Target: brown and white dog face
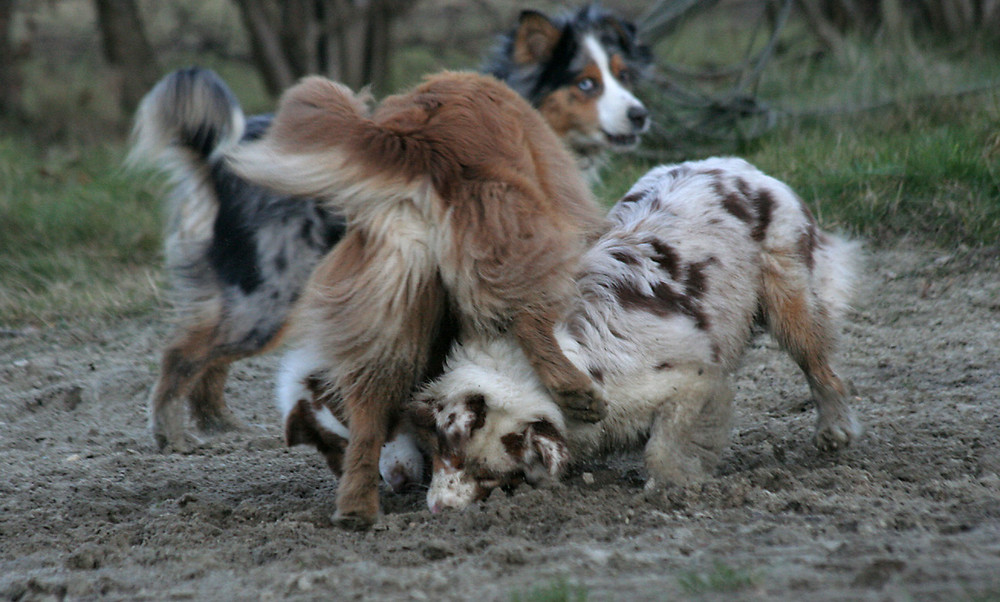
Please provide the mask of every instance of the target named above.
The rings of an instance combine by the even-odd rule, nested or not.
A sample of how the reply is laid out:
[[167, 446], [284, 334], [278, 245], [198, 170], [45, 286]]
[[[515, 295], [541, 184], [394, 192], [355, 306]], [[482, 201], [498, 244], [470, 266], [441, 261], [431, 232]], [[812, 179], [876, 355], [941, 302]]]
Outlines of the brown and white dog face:
[[651, 63], [650, 50], [638, 41], [634, 25], [592, 4], [581, 9], [571, 16], [551, 18], [537, 11], [521, 12], [518, 26], [506, 37], [483, 69], [506, 82], [534, 105], [582, 163], [591, 164], [606, 150], [624, 150], [634, 147], [649, 126], [649, 110], [633, 95], [632, 86], [643, 77]]
[[446, 373], [426, 387], [409, 409], [413, 422], [426, 438], [434, 459], [432, 481], [428, 496], [428, 505], [433, 513], [446, 508], [462, 508], [473, 502], [486, 498], [494, 488], [512, 489], [523, 483], [535, 485], [559, 478], [569, 462], [569, 451], [565, 435], [565, 423], [558, 407], [538, 381], [520, 350], [505, 341], [484, 344], [488, 351], [474, 345], [457, 346], [454, 350]]

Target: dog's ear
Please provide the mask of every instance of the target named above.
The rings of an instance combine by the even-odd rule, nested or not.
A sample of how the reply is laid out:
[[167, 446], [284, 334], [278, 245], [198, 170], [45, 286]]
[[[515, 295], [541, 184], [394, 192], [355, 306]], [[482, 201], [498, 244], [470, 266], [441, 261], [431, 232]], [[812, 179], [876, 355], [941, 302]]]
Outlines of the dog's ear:
[[638, 29], [634, 23], [608, 14], [603, 20], [603, 24], [615, 34], [619, 45], [626, 55], [628, 61], [632, 64], [633, 68], [644, 70], [652, 63], [653, 58], [652, 53], [648, 46], [640, 41]]
[[543, 419], [531, 423], [526, 432], [526, 446], [529, 451], [526, 456], [532, 452], [537, 455], [549, 478], [559, 478], [569, 464], [570, 454], [565, 437], [552, 422]]
[[519, 17], [519, 24], [514, 37], [514, 60], [520, 64], [535, 64], [544, 62], [551, 58], [552, 53], [562, 34], [561, 30], [543, 13], [532, 10], [524, 10]]
[[434, 430], [436, 426], [436, 407], [434, 401], [429, 397], [418, 396], [405, 406], [404, 416], [418, 429]]
[[436, 401], [423, 395], [418, 395], [415, 399], [405, 406], [403, 414], [403, 421], [410, 424], [420, 447], [429, 455], [433, 456], [438, 450], [436, 415], [437, 408]]

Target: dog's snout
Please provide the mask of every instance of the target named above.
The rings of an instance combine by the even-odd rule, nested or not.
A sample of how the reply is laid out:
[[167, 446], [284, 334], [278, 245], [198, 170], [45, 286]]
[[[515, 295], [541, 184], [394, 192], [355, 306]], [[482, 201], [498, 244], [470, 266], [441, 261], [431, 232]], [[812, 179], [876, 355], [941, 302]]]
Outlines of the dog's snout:
[[641, 105], [636, 105], [631, 107], [627, 111], [627, 116], [633, 127], [637, 130], [641, 130], [645, 128], [647, 124], [649, 113], [645, 107]]

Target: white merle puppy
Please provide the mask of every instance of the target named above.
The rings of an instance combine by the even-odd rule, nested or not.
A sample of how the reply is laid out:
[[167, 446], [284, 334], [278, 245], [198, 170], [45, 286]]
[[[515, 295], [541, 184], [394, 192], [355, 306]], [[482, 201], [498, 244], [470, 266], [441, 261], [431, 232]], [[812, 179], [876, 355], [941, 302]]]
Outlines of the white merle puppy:
[[486, 496], [493, 488], [558, 478], [571, 461], [644, 446], [650, 486], [689, 483], [708, 476], [729, 439], [733, 398], [728, 376], [739, 364], [756, 322], [765, 326], [805, 373], [819, 413], [814, 443], [822, 450], [842, 449], [861, 433], [848, 402], [846, 386], [829, 364], [855, 280], [856, 244], [821, 231], [807, 207], [790, 188], [740, 159], [715, 158], [655, 168], [638, 181], [609, 214], [613, 227], [585, 254], [577, 280], [578, 292], [556, 333], [566, 357], [590, 376], [609, 403], [607, 417], [596, 425], [566, 421], [513, 339], [466, 340], [452, 352], [443, 375], [426, 386], [410, 409], [416, 423], [435, 432], [427, 438], [434, 452], [428, 504], [432, 511], [463, 506]]

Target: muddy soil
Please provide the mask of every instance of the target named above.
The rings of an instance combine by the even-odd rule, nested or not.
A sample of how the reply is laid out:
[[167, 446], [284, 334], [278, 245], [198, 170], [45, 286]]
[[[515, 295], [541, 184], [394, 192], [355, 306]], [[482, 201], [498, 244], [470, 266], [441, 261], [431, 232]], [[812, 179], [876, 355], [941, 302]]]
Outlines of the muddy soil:
[[765, 335], [755, 342], [736, 378], [738, 413], [731, 444], [714, 478], [703, 484], [644, 495], [642, 459], [631, 455], [585, 465], [556, 487], [499, 494], [465, 511], [430, 515], [421, 494], [383, 495], [383, 518], [371, 533], [348, 533], [330, 525], [337, 483], [313, 449], [283, 447], [271, 393], [276, 355], [238, 362], [226, 388], [231, 405], [255, 430], [218, 437], [190, 456], [156, 453], [146, 429], [145, 403], [167, 328], [158, 315], [91, 330], [73, 326], [2, 333], [0, 347], [0, 600], [275, 599], [508, 600], [565, 582], [562, 593], [585, 591], [590, 600], [748, 599], [827, 600], [976, 600], [1000, 597], [1000, 260], [903, 247], [872, 253], [864, 289], [846, 330], [838, 365], [856, 388], [855, 404], [867, 430], [856, 446], [837, 454], [819, 453], [810, 442], [815, 416], [802, 375]]

